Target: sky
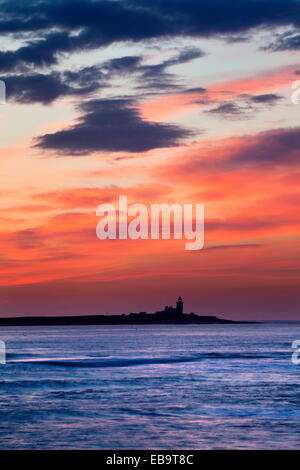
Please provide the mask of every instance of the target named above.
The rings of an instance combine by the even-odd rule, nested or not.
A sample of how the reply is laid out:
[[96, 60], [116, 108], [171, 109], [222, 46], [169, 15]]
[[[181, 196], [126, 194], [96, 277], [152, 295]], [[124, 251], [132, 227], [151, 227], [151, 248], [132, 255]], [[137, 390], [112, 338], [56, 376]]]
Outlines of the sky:
[[[208, 1], [180, 0], [74, 0], [0, 0], [0, 79], [6, 83], [7, 103], [0, 106], [1, 154], [0, 219], [0, 316], [110, 314], [160, 310], [164, 305], [174, 304], [179, 294], [184, 298], [184, 311], [235, 319], [273, 320], [299, 319], [300, 237], [299, 193], [300, 175], [300, 106], [292, 102], [293, 82], [300, 79], [300, 2], [296, 0], [214, 0]], [[117, 204], [120, 195], [127, 195], [129, 204], [203, 203], [205, 207], [205, 245], [201, 251], [185, 251], [185, 240], [100, 240], [96, 237], [97, 207], [103, 203]]]

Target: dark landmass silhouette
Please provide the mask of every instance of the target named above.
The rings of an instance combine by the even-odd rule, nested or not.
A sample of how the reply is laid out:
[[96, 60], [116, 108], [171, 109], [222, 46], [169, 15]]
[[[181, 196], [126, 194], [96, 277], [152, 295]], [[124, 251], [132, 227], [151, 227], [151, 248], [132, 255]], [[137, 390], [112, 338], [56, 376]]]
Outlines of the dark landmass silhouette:
[[0, 326], [33, 326], [78, 325], [126, 325], [131, 324], [135, 325], [160, 324], [229, 324], [254, 323], [246, 321], [235, 321], [223, 319], [213, 316], [201, 316], [193, 314], [168, 315], [159, 313], [145, 315], [141, 314], [117, 315], [94, 315], [82, 316], [34, 317], [22, 317], [0, 318]]
[[236, 321], [219, 318], [215, 316], [200, 316], [193, 313], [187, 314], [183, 313], [183, 302], [180, 296], [176, 303], [176, 309], [171, 306], [166, 306], [164, 310], [149, 314], [145, 312], [116, 315], [95, 315], [73, 316], [38, 316], [22, 317], [0, 318], [0, 326], [33, 326], [78, 325], [136, 325], [159, 324], [230, 324], [255, 323], [248, 321]]

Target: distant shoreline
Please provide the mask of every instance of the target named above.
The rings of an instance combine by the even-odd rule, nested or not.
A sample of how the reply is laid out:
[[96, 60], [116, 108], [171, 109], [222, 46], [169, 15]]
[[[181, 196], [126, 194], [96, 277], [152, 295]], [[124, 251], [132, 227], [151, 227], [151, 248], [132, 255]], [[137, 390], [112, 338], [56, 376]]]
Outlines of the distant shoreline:
[[98, 315], [76, 316], [40, 317], [42, 316], [32, 317], [12, 317], [0, 318], [0, 326], [55, 326], [88, 325], [132, 325], [175, 324], [247, 324], [258, 323], [254, 321], [237, 321], [224, 319], [213, 316], [201, 316], [193, 314], [184, 314], [168, 316], [167, 314], [159, 313], [142, 315], [133, 313], [128, 315]]

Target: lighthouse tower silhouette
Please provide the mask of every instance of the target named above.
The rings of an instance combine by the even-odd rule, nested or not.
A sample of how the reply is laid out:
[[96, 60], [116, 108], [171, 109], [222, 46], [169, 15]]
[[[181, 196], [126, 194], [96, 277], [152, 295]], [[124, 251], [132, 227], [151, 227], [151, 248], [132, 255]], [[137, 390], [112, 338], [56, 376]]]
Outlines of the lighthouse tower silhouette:
[[183, 302], [181, 296], [180, 296], [177, 301], [176, 304], [176, 313], [179, 314], [183, 314]]

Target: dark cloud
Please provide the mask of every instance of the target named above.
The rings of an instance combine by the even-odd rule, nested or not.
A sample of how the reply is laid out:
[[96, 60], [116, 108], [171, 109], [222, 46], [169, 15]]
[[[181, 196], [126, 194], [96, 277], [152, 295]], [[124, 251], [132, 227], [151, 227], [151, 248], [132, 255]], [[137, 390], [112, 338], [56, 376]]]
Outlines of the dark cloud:
[[249, 138], [247, 145], [235, 154], [234, 153], [224, 165], [235, 166], [239, 166], [274, 165], [279, 166], [292, 165], [300, 163], [300, 128], [294, 128], [290, 129], [280, 129], [275, 131], [271, 131], [259, 134], [257, 137]]
[[215, 108], [211, 109], [207, 111], [208, 113], [217, 114], [222, 114], [220, 115], [227, 114], [232, 115], [241, 114], [242, 111], [238, 105], [232, 102], [228, 102], [230, 103], [226, 103], [222, 104]]
[[[193, 0], [173, 0], [169, 2], [165, 0], [124, 0], [32, 0], [16, 2], [9, 0], [2, 0], [0, 18], [0, 34], [18, 34], [18, 38], [24, 39], [26, 43], [16, 51], [1, 51], [0, 56], [0, 68], [4, 71], [13, 70], [25, 64], [37, 66], [52, 65], [56, 63], [62, 53], [68, 53], [101, 47], [120, 41], [138, 41], [156, 38], [167, 38], [172, 36], [197, 37], [227, 36], [229, 40], [243, 38], [252, 28], [290, 25], [294, 27], [300, 27], [299, 1], [295, 0], [242, 0], [238, 2], [219, 0], [212, 0], [208, 2], [197, 2]], [[281, 44], [277, 48], [298, 48], [299, 36], [295, 35], [281, 38]]]
[[193, 60], [205, 56], [204, 52], [200, 49], [196, 48], [185, 48], [176, 56], [166, 60], [159, 64], [141, 66], [139, 70], [140, 75], [139, 80], [142, 88], [149, 88], [152, 90], [159, 89], [159, 90], [171, 88], [176, 88], [180, 89], [181, 85], [174, 80], [174, 76], [166, 70], [171, 66], [184, 64]]
[[[263, 49], [268, 50], [275, 51], [296, 50], [300, 49], [300, 34], [299, 30], [295, 30], [293, 31], [285, 32], [285, 33], [278, 35], [274, 41], [270, 44], [264, 47]], [[298, 14], [299, 16], [299, 11]]]
[[250, 100], [254, 103], [261, 104], [274, 104], [276, 103], [282, 99], [282, 96], [281, 96], [274, 94], [263, 94], [259, 95], [251, 96]]
[[39, 102], [46, 105], [61, 97], [71, 95], [85, 95], [98, 90], [102, 87], [109, 86], [110, 81], [113, 76], [118, 76], [127, 74], [134, 78], [139, 88], [161, 89], [172, 88], [177, 88], [181, 90], [182, 86], [178, 84], [174, 83], [174, 76], [166, 72], [167, 67], [174, 65], [181, 64], [204, 55], [202, 50], [194, 48], [185, 48], [177, 55], [161, 63], [154, 65], [143, 65], [143, 56], [127, 56], [106, 61], [103, 64], [86, 67], [76, 71], [52, 72], [50, 74], [40, 73], [33, 73], [29, 68], [25, 69], [23, 74], [8, 74], [1, 77], [6, 83], [7, 89], [7, 98], [14, 101], [25, 104]]
[[220, 154], [216, 149], [216, 156], [193, 158], [184, 162], [177, 170], [181, 172], [183, 177], [203, 172], [208, 172], [212, 174], [254, 167], [269, 171], [290, 167], [295, 168], [295, 173], [300, 164], [300, 127], [296, 128], [280, 129], [260, 133], [252, 136], [245, 136], [240, 138], [238, 145], [234, 145], [232, 149], [224, 147], [225, 158], [220, 158]]
[[264, 105], [269, 106], [274, 105], [279, 102], [282, 98], [281, 96], [274, 94], [267, 94], [255, 95], [244, 94], [237, 96], [237, 102], [230, 101], [222, 103], [215, 107], [204, 112], [214, 115], [218, 116], [224, 119], [233, 119], [231, 120], [239, 119], [243, 115], [243, 119], [252, 117], [254, 112], [259, 110], [258, 105]]
[[244, 119], [245, 119], [246, 113], [253, 111], [252, 110], [251, 106], [241, 106], [240, 104], [232, 102], [227, 102], [222, 104], [221, 104], [214, 108], [205, 111], [206, 113], [218, 116], [224, 119], [230, 119], [232, 120], [239, 119], [242, 114]]
[[102, 74], [97, 66], [87, 67], [75, 72], [69, 71], [63, 73], [53, 72], [49, 75], [37, 73], [26, 75], [11, 75], [3, 77], [6, 83], [7, 97], [10, 100], [25, 104], [39, 102], [46, 105], [63, 96], [75, 95], [86, 95], [99, 89], [103, 85], [101, 82]]
[[197, 87], [193, 88], [189, 88], [185, 90], [184, 89], [184, 93], [189, 94], [200, 94], [204, 93], [203, 94], [207, 92], [207, 89], [200, 87]]
[[232, 44], [236, 43], [245, 42], [251, 39], [250, 35], [246, 35], [240, 34], [239, 35], [227, 36], [225, 38], [227, 42]]
[[70, 129], [59, 131], [52, 134], [48, 134], [38, 137], [35, 146], [39, 148], [50, 150], [55, 150], [59, 153], [70, 155], [80, 155], [87, 154], [99, 151], [115, 151], [142, 152], [157, 148], [169, 147], [178, 145], [182, 139], [187, 137], [192, 134], [188, 131], [178, 126], [146, 121], [142, 119], [137, 108], [132, 100], [124, 99], [104, 99], [102, 100], [92, 100], [80, 106], [81, 115], [77, 124], [73, 125]]
[[41, 39], [28, 41], [26, 45], [14, 51], [0, 51], [0, 70], [4, 72], [23, 71], [25, 65], [40, 67], [50, 66], [57, 63], [60, 52], [70, 52], [74, 50], [73, 39], [68, 33], [62, 32], [54, 32], [56, 33], [45, 34]]
[[254, 137], [247, 137], [244, 144], [239, 151], [233, 153], [230, 157], [217, 164], [223, 170], [256, 166], [269, 167], [281, 167], [300, 164], [300, 128], [293, 128], [289, 129], [280, 129], [261, 133]]
[[202, 57], [206, 54], [200, 49], [195, 47], [193, 48], [187, 48], [182, 50], [178, 55], [163, 62], [164, 67], [166, 67], [183, 64], [200, 57]]
[[26, 64], [34, 66], [49, 66], [57, 63], [59, 58], [60, 54], [92, 49], [106, 46], [116, 41], [141, 40], [165, 35], [165, 20], [150, 8], [132, 5], [117, 1], [69, 0], [29, 0], [26, 4], [22, 2], [12, 4], [8, 0], [3, 2], [0, 21], [0, 33], [17, 33], [21, 39], [21, 33], [35, 33], [36, 38], [27, 40], [26, 34], [23, 36], [27, 44], [13, 52], [5, 51], [0, 53], [0, 70], [5, 71], [11, 71]]
[[134, 76], [140, 88], [154, 90], [159, 89], [159, 90], [172, 88], [182, 88], [181, 85], [176, 82], [173, 74], [166, 72], [168, 68], [175, 65], [181, 65], [197, 58], [203, 57], [205, 54], [200, 48], [185, 48], [174, 56], [158, 64], [146, 65], [143, 64], [143, 57], [137, 56], [127, 56], [120, 58], [109, 60], [103, 64], [103, 70], [111, 74], [115, 74], [122, 75], [129, 74]]
[[140, 69], [138, 68], [141, 66], [142, 58], [141, 56], [123, 56], [125, 57], [111, 59], [107, 61], [103, 64], [103, 68], [106, 72], [116, 74], [114, 73], [121, 74], [125, 74], [135, 72]]

